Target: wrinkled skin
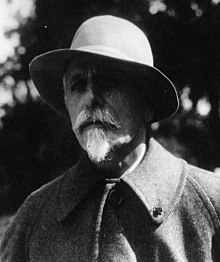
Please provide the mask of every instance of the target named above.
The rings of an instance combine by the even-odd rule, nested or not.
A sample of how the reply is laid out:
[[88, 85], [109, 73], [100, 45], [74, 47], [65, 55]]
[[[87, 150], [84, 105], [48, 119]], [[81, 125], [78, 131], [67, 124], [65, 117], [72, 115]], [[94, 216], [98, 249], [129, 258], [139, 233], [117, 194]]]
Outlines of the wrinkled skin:
[[[107, 140], [113, 145], [113, 149], [109, 153], [112, 164], [122, 167], [124, 161], [126, 162], [128, 167], [136, 159], [140, 150], [145, 142], [146, 132], [146, 117], [145, 110], [143, 107], [143, 97], [136, 87], [135, 89], [132, 79], [132, 75], [125, 72], [117, 72], [116, 70], [105, 68], [87, 61], [83, 60], [79, 62], [73, 61], [68, 66], [64, 79], [64, 84], [65, 102], [71, 121], [74, 132], [82, 148], [86, 151], [86, 140], [84, 135], [85, 129], [97, 127], [104, 129]], [[105, 110], [111, 113], [117, 125], [112, 128], [94, 120], [89, 123], [84, 130], [75, 129], [77, 118], [84, 109], [92, 111], [98, 109]]]

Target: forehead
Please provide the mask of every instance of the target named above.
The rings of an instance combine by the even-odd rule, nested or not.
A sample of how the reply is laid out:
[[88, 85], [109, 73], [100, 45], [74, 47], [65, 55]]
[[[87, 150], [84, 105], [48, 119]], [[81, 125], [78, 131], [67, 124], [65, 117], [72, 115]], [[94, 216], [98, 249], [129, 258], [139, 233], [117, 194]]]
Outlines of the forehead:
[[82, 72], [87, 72], [89, 70], [95, 69], [95, 65], [92, 61], [83, 59], [70, 59], [66, 68], [66, 75], [75, 74], [73, 73]]
[[126, 74], [125, 70], [124, 72], [115, 66], [112, 66], [114, 65], [104, 63], [101, 59], [94, 59], [87, 57], [81, 56], [83, 57], [77, 58], [73, 58], [69, 61], [67, 66], [66, 68], [65, 75], [68, 76], [79, 74], [81, 73], [82, 74], [86, 76], [92, 74], [101, 75], [105, 73], [111, 74], [122, 75]]

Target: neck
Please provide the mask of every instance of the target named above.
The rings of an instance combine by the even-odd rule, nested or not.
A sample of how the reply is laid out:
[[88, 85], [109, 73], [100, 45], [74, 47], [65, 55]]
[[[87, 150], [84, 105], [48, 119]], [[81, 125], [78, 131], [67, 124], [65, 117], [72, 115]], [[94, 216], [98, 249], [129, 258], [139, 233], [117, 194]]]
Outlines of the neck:
[[138, 134], [127, 144], [123, 145], [120, 147], [113, 150], [111, 156], [109, 156], [109, 160], [104, 161], [100, 163], [95, 163], [95, 164], [100, 170], [104, 172], [106, 177], [117, 178], [118, 178], [124, 174], [124, 173], [129, 172], [130, 169], [136, 161], [143, 157], [146, 150], [146, 130], [142, 129], [144, 130], [140, 130]]

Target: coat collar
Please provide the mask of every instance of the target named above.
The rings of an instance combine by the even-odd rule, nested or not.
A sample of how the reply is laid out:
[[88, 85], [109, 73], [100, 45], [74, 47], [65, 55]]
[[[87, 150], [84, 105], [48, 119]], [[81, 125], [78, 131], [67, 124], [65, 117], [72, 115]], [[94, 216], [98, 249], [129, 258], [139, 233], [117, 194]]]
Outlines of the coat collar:
[[[123, 176], [118, 180], [122, 180], [135, 192], [146, 207], [153, 220], [157, 223], [161, 223], [170, 213], [178, 202], [182, 194], [186, 178], [183, 161], [175, 157], [167, 151], [158, 143], [152, 138], [149, 141], [149, 146], [144, 158], [137, 168], [131, 173]], [[57, 217], [58, 221], [62, 221], [68, 214], [86, 195], [89, 189], [96, 183], [101, 180], [101, 176], [94, 167], [85, 153], [81, 157], [77, 165], [72, 168], [64, 175], [64, 179], [61, 188], [58, 201]], [[106, 179], [106, 183], [108, 183], [110, 179]]]

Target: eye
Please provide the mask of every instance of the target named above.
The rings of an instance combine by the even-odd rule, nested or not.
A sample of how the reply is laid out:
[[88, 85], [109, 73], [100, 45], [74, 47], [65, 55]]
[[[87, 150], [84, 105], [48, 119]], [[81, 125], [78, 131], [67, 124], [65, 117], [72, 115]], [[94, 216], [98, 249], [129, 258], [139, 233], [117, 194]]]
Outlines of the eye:
[[73, 79], [71, 83], [71, 92], [77, 91], [78, 92], [83, 92], [85, 90], [86, 86], [86, 79], [82, 78], [83, 77], [80, 77]]
[[111, 80], [112, 81], [106, 81], [104, 84], [104, 88], [108, 90], [108, 89], [112, 90], [110, 89], [115, 89], [117, 84], [116, 82]]
[[102, 76], [97, 79], [99, 81], [97, 81], [99, 85], [100, 86], [105, 89], [108, 90], [115, 89], [117, 86], [118, 82], [114, 75], [113, 74], [109, 74], [107, 71], [106, 73], [101, 75]]
[[105, 85], [106, 89], [110, 90], [114, 90], [113, 89], [118, 91], [121, 90], [126, 89], [126, 88], [130, 83], [130, 82], [129, 78], [125, 78], [124, 76], [117, 73], [114, 73], [116, 74], [106, 77], [105, 81]]

